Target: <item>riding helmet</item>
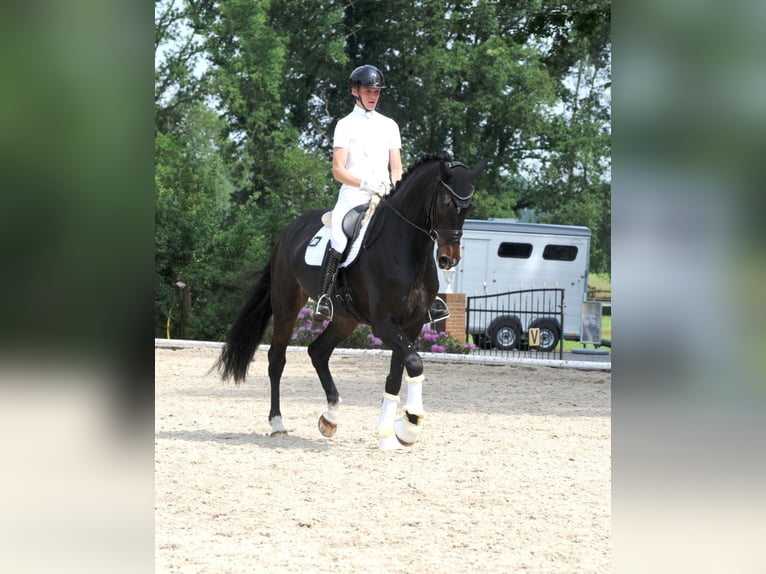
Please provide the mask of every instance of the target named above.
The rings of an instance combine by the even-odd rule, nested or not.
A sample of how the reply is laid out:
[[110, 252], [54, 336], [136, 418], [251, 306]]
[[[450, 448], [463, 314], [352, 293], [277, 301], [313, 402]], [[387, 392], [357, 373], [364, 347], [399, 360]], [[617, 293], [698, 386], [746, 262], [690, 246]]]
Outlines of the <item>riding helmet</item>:
[[365, 86], [376, 88], [385, 88], [385, 83], [383, 74], [377, 67], [370, 65], [365, 65], [355, 68], [350, 76], [350, 80], [351, 84], [358, 87]]

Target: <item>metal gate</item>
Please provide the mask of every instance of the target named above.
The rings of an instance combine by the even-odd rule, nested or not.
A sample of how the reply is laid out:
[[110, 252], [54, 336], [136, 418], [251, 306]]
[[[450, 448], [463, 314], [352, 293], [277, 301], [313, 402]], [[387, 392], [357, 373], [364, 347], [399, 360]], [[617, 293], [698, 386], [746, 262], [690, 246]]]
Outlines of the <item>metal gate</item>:
[[564, 288], [544, 288], [513, 291], [489, 295], [467, 297], [466, 318], [466, 332], [467, 342], [473, 341], [482, 352], [541, 358], [563, 359], [563, 339], [562, 334], [566, 332], [564, 322]]

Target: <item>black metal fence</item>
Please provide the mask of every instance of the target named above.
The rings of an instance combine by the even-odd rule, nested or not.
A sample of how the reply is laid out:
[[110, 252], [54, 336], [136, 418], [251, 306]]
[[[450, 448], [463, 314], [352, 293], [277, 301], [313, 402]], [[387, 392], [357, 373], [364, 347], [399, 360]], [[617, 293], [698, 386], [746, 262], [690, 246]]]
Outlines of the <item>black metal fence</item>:
[[467, 342], [474, 342], [478, 348], [488, 353], [539, 358], [563, 359], [564, 308], [564, 288], [545, 288], [514, 291], [489, 295], [466, 297], [466, 330]]

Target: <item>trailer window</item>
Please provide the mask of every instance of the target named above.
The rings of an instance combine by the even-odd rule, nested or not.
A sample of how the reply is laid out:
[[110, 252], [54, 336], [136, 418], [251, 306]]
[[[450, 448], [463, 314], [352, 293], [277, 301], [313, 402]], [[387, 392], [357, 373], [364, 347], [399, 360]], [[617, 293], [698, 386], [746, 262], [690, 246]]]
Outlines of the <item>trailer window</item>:
[[578, 252], [577, 246], [569, 245], [546, 245], [543, 252], [543, 259], [550, 260], [574, 261]]
[[504, 242], [499, 245], [497, 253], [499, 257], [512, 258], [529, 258], [532, 251], [532, 245], [527, 243], [520, 243]]

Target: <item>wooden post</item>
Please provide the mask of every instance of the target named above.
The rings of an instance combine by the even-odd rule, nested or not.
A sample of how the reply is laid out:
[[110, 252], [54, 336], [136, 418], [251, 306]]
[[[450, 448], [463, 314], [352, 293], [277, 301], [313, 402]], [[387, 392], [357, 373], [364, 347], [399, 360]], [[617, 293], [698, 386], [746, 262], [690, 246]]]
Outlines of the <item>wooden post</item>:
[[187, 325], [191, 307], [191, 296], [188, 281], [183, 275], [179, 274], [177, 277], [176, 287], [179, 289], [179, 293], [181, 300], [179, 330], [179, 338], [184, 339], [186, 338]]

